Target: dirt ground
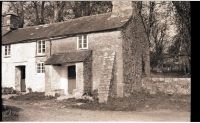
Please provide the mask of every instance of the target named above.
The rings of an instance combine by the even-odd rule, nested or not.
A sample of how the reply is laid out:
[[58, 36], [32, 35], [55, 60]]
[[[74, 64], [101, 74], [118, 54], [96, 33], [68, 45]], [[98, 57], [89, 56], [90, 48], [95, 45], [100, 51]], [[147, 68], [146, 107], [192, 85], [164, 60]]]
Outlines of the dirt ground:
[[16, 101], [8, 99], [4, 99], [4, 105], [14, 106], [20, 108], [19, 117], [18, 116], [18, 121], [190, 121], [190, 112], [186, 111], [169, 110], [165, 109], [137, 111], [94, 111], [82, 109], [75, 109], [63, 106], [55, 100], [32, 101]]

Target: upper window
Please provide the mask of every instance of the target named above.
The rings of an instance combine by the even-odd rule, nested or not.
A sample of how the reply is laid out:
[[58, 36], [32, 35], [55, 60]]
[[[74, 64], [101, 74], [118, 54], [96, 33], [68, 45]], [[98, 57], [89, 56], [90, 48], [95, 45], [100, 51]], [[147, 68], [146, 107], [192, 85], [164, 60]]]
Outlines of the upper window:
[[87, 35], [79, 35], [78, 38], [78, 44], [77, 42], [78, 45], [78, 49], [88, 49], [88, 39]]
[[45, 71], [44, 62], [41, 62], [37, 63], [37, 73], [44, 73]]
[[45, 41], [41, 41], [43, 40], [37, 42], [37, 53], [38, 55], [42, 55], [45, 54]]
[[11, 45], [6, 45], [5, 48], [5, 56], [10, 56], [11, 50]]

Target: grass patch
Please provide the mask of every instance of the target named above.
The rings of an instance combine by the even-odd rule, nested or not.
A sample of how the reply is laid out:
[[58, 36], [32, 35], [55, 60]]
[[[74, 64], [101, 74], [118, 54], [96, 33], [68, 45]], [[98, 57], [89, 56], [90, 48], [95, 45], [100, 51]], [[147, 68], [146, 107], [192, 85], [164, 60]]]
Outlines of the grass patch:
[[159, 93], [152, 95], [144, 91], [139, 91], [141, 92], [136, 92], [131, 95], [131, 97], [115, 98], [109, 98], [108, 102], [106, 103], [98, 103], [97, 101], [93, 101], [93, 102], [88, 100], [78, 99], [73, 98], [64, 100], [60, 102], [60, 103], [66, 107], [76, 108], [80, 109], [95, 110], [101, 110], [120, 111], [128, 111], [149, 110], [164, 109], [177, 110], [190, 111], [190, 96], [188, 95], [168, 95], [163, 93]]
[[18, 114], [21, 109], [16, 107], [12, 106], [3, 105], [2, 108], [2, 121], [18, 121]]
[[46, 100], [55, 99], [55, 97], [49, 96], [45, 96], [45, 93], [43, 92], [31, 92], [33, 93], [22, 94], [24, 95], [11, 96], [9, 99], [21, 101], [28, 100]]

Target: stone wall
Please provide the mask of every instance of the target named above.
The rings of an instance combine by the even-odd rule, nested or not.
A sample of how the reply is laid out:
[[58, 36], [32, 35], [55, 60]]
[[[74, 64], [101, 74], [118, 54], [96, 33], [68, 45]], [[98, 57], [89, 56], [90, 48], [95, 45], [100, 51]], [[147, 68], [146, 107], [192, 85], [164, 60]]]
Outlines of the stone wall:
[[141, 85], [141, 80], [143, 71], [142, 70], [142, 61], [145, 60], [144, 62], [145, 64], [145, 69], [144, 73], [149, 74], [150, 70], [150, 63], [148, 53], [148, 48], [149, 50], [147, 38], [140, 18], [136, 15], [134, 15], [129, 21], [125, 27], [122, 31], [123, 39], [124, 40], [122, 46], [123, 44], [123, 64], [124, 74], [123, 72], [124, 78], [124, 96], [129, 96], [132, 91], [140, 89]]
[[51, 43], [51, 54], [62, 53], [74, 50], [77, 50], [77, 37], [75, 36], [73, 37], [69, 37], [61, 39], [52, 40]]
[[116, 53], [115, 59], [115, 63], [114, 68], [115, 69], [113, 82], [112, 86], [116, 86], [112, 88], [114, 88], [117, 90], [113, 92], [116, 93], [113, 95], [122, 96], [123, 94], [123, 68], [122, 49], [122, 40], [121, 31], [112, 31], [108, 32], [94, 33], [88, 35], [89, 42], [88, 47], [93, 51], [92, 54], [92, 70], [93, 90], [99, 89], [98, 88], [100, 83], [101, 77], [101, 71], [102, 73], [104, 55], [105, 51], [112, 51]]
[[150, 93], [153, 94], [159, 93], [161, 92], [167, 94], [172, 94], [187, 95], [191, 94], [191, 78], [143, 78], [142, 81], [142, 87]]
[[113, 93], [112, 89], [113, 85], [113, 81], [114, 75], [113, 77], [113, 72], [115, 57], [115, 52], [111, 51], [106, 51], [104, 54], [103, 67], [102, 65], [103, 69], [101, 73], [101, 79], [98, 91], [99, 96], [98, 94], [99, 102], [102, 103], [106, 103], [109, 97], [113, 95], [112, 93]]
[[91, 92], [92, 90], [92, 53], [83, 63], [83, 77], [84, 81], [83, 79], [84, 83], [83, 81], [84, 85], [84, 92]]
[[2, 26], [8, 29], [6, 30], [8, 31], [14, 29], [20, 28], [24, 27], [23, 26], [19, 17], [15, 15], [14, 15], [10, 14], [12, 15], [7, 15], [2, 18]]
[[[123, 89], [122, 91], [123, 83], [123, 69], [122, 50], [122, 42], [121, 31], [117, 30], [115, 31], [110, 31], [94, 33], [87, 34], [88, 36], [88, 49], [93, 51], [92, 52], [91, 63], [92, 65], [90, 69], [88, 66], [89, 63], [84, 64], [84, 67], [86, 67], [89, 69], [83, 69], [89, 74], [91, 74], [87, 72], [90, 70], [92, 71], [90, 78], [88, 75], [84, 75], [85, 79], [85, 81], [88, 81], [88, 79], [91, 79], [92, 90], [94, 90], [98, 89], [100, 81], [101, 76], [100, 73], [102, 72], [103, 60], [103, 56], [105, 51], [110, 50], [116, 52], [115, 63], [115, 67], [114, 80], [113, 85], [116, 90], [114, 93], [116, 94], [114, 95], [123, 95]], [[74, 36], [72, 37], [68, 37], [61, 39], [51, 40], [51, 45], [47, 45], [47, 49], [49, 52], [51, 48], [51, 54], [68, 52], [69, 51], [77, 50], [77, 38], [78, 37]]]
[[83, 95], [84, 91], [84, 83], [85, 85], [84, 80], [84, 67], [83, 62], [80, 62], [75, 64], [76, 66], [76, 88], [74, 94], [76, 98], [79, 98]]

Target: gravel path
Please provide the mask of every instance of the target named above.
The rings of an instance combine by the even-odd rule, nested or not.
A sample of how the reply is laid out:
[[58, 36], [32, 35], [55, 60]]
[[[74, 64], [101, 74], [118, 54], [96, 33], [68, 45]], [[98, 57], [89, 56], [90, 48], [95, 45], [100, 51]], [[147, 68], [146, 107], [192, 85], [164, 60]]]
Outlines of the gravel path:
[[61, 107], [54, 101], [52, 100], [36, 102], [29, 102], [17, 101], [7, 100], [3, 103], [11, 106], [15, 106], [22, 109], [19, 113], [19, 121], [190, 121], [190, 112], [182, 111], [163, 110], [139, 111], [131, 111], [127, 112], [117, 111], [95, 111], [79, 109], [73, 109]]

